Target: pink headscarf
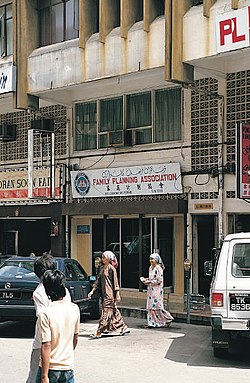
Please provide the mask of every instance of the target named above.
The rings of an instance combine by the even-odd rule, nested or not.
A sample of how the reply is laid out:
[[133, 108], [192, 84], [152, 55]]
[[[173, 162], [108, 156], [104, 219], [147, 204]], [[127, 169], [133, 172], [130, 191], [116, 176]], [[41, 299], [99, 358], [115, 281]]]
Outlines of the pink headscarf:
[[112, 251], [106, 250], [108, 251], [103, 252], [103, 256], [109, 261], [114, 268], [117, 268], [118, 267], [118, 263], [117, 259], [115, 255]]

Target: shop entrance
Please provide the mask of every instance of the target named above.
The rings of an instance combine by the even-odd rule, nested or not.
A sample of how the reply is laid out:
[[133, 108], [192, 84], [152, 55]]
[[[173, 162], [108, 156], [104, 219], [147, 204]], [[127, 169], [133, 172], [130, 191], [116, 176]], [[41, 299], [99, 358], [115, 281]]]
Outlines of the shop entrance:
[[3, 255], [18, 255], [29, 256], [31, 252], [39, 255], [46, 251], [49, 251], [51, 246], [51, 228], [50, 219], [37, 219], [33, 218], [31, 219], [18, 219], [0, 220], [0, 253]]
[[194, 292], [204, 295], [208, 298], [209, 296], [209, 290], [211, 279], [204, 276], [204, 262], [211, 259], [212, 254], [212, 250], [215, 246], [215, 232], [216, 222], [217, 216], [213, 215], [197, 215], [193, 217], [193, 288]]
[[150, 218], [140, 217], [138, 218], [118, 218], [92, 219], [92, 241], [93, 269], [94, 267], [94, 260], [97, 256], [101, 256], [103, 249], [112, 250], [116, 255], [119, 263], [118, 272], [118, 276], [120, 281], [121, 287], [128, 288], [139, 288], [139, 276], [148, 276], [149, 260], [149, 255], [157, 248], [165, 265], [164, 276], [164, 286], [173, 286], [173, 222], [171, 218]]

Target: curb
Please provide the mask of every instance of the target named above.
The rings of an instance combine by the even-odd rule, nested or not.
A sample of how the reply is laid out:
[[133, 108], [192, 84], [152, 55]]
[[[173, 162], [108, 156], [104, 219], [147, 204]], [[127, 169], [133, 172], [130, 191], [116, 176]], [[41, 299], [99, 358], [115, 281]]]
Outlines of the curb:
[[[148, 310], [139, 308], [123, 307], [118, 307], [122, 315], [126, 317], [130, 317], [142, 319], [147, 319], [147, 311]], [[210, 326], [211, 325], [210, 321], [210, 317], [211, 316], [203, 314], [190, 312], [190, 323], [193, 324]], [[171, 314], [174, 318], [175, 322], [180, 322], [185, 323], [187, 317], [186, 313], [182, 312], [175, 312], [171, 311]]]

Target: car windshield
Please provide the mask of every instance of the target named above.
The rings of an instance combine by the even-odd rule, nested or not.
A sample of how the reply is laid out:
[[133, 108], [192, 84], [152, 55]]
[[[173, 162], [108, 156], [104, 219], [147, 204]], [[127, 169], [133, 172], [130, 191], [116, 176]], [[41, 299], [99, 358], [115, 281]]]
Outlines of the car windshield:
[[18, 261], [6, 261], [1, 265], [0, 270], [0, 278], [2, 277], [6, 278], [23, 279], [31, 281], [37, 281], [39, 280], [37, 276], [35, 275], [34, 270], [34, 262], [32, 261], [22, 261], [16, 260]]
[[232, 271], [232, 275], [238, 277], [242, 277], [242, 276], [246, 277], [250, 277], [250, 243], [243, 243], [239, 244], [236, 244], [233, 249], [233, 254]]

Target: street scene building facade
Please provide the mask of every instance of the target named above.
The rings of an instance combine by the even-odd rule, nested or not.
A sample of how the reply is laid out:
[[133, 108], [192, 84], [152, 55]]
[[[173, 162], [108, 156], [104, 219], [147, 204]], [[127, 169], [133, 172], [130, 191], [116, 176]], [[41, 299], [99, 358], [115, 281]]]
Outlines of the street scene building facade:
[[[241, 230], [248, 231], [250, 227], [250, 217], [248, 203], [248, 157], [244, 169], [246, 181], [237, 180], [237, 128], [248, 135], [250, 97], [249, 38], [250, 1], [232, 0], [40, 0], [0, 1], [1, 42], [0, 82], [0, 253], [26, 255], [32, 252], [39, 254], [50, 249], [53, 255], [69, 256], [78, 260], [89, 273], [94, 273], [94, 260], [105, 248], [114, 251], [119, 259], [119, 278], [123, 290], [143, 290], [138, 277], [147, 274], [150, 252], [159, 251], [165, 265], [164, 283], [173, 300], [181, 298], [185, 292], [183, 263], [186, 258], [192, 260], [191, 292], [209, 295], [209, 282], [203, 275], [203, 262], [210, 259], [213, 247], [218, 247], [226, 234]], [[247, 156], [249, 146], [245, 145], [243, 154]]]

